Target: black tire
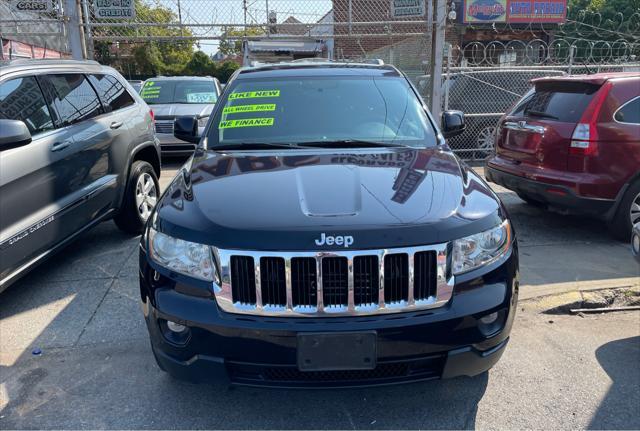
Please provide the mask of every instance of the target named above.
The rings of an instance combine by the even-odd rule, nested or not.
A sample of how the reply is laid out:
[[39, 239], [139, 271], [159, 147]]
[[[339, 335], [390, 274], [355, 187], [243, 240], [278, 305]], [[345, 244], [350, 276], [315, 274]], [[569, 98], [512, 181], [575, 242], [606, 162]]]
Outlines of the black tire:
[[155, 172], [151, 164], [145, 161], [135, 161], [131, 167], [129, 176], [125, 191], [122, 208], [114, 218], [116, 225], [123, 231], [132, 234], [140, 234], [150, 213], [146, 211], [152, 201], [148, 191], [145, 195], [144, 211], [139, 210], [142, 207], [137, 204], [137, 199], [138, 185], [139, 181], [152, 181], [155, 201], [157, 202], [160, 190], [159, 183]]
[[[631, 239], [632, 226], [631, 213], [632, 205], [636, 204], [640, 204], [640, 180], [636, 180], [627, 190], [617, 210], [615, 215], [608, 225], [609, 230], [616, 239], [627, 242]], [[640, 217], [636, 222], [636, 223], [640, 222]]]
[[528, 204], [532, 206], [540, 208], [545, 208], [547, 205], [545, 203], [530, 197], [530, 196], [521, 193], [517, 193], [518, 197], [524, 201]]

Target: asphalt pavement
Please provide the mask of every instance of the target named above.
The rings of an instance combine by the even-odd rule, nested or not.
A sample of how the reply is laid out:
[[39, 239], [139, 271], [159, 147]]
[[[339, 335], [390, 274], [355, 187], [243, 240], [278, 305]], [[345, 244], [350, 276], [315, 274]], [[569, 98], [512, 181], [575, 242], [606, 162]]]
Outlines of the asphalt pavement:
[[[526, 301], [520, 307], [508, 349], [499, 364], [488, 373], [475, 377], [391, 387], [353, 390], [296, 391], [232, 388], [213, 385], [194, 385], [173, 380], [158, 369], [152, 357], [139, 303], [137, 272], [137, 239], [123, 235], [112, 222], [105, 222], [0, 295], [0, 428], [195, 428], [300, 429], [435, 428], [595, 428], [640, 429], [640, 311], [584, 316], [548, 315]], [[628, 245], [613, 241], [599, 221], [551, 213], [527, 205], [511, 192], [495, 188], [509, 210], [520, 243], [522, 296], [527, 297], [589, 286], [595, 288], [625, 286], [640, 283], [640, 266], [631, 258]], [[165, 187], [176, 168], [175, 164], [164, 171], [162, 182]]]

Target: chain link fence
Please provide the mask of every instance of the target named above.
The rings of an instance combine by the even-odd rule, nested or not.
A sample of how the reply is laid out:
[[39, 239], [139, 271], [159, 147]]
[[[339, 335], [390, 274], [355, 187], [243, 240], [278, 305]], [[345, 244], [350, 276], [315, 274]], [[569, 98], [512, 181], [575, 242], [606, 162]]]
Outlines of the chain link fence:
[[7, 0], [0, 0], [0, 59], [29, 58], [59, 58], [65, 53], [69, 51], [68, 44], [68, 24], [64, 17], [64, 6], [62, 0], [53, 0], [45, 4], [46, 9], [36, 12], [17, 7], [15, 1]]

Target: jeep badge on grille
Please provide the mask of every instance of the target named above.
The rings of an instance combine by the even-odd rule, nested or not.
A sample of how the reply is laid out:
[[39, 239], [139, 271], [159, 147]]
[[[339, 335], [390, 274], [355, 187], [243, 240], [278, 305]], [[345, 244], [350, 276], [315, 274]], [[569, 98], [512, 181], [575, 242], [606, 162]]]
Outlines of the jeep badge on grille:
[[316, 245], [321, 246], [327, 245], [330, 246], [334, 245], [342, 246], [346, 248], [353, 244], [354, 240], [353, 236], [334, 236], [326, 235], [325, 233], [321, 233], [321, 238], [315, 240]]

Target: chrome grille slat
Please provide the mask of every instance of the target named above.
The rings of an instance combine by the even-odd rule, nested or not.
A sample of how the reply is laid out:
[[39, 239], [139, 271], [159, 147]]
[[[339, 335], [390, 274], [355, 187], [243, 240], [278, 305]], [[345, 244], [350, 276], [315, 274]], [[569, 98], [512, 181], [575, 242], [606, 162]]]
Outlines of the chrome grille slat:
[[[213, 249], [221, 276], [219, 285], [214, 283], [213, 290], [220, 308], [224, 311], [232, 313], [272, 316], [296, 316], [303, 317], [316, 316], [365, 315], [413, 311], [438, 307], [447, 303], [452, 295], [454, 280], [448, 268], [448, 244], [439, 244], [429, 246], [374, 250], [307, 251], [295, 252], [244, 251]], [[235, 257], [247, 258], [245, 272], [251, 269], [255, 285], [246, 286], [253, 280], [239, 280], [231, 264]], [[271, 273], [269, 298], [275, 298], [279, 304], [267, 304], [264, 291], [265, 271]], [[254, 294], [253, 304], [244, 297], [240, 301], [233, 297], [241, 287]], [[390, 273], [398, 275], [393, 279], [385, 278], [385, 262], [388, 256], [396, 265]], [[281, 269], [273, 269], [274, 262], [284, 262], [284, 276]], [[285, 288], [284, 292], [272, 290], [283, 284]], [[378, 284], [369, 282], [373, 277], [377, 278]], [[307, 268], [315, 266], [315, 274]], [[311, 289], [315, 289], [315, 299], [311, 295]], [[373, 293], [372, 289], [377, 289], [377, 298]], [[390, 299], [389, 303], [385, 303], [385, 296]], [[235, 282], [243, 285], [234, 287]], [[329, 290], [324, 292], [325, 284]]]
[[173, 121], [168, 121], [156, 120], [155, 125], [155, 129], [156, 133], [169, 134], [173, 134], [174, 129], [174, 125]]

